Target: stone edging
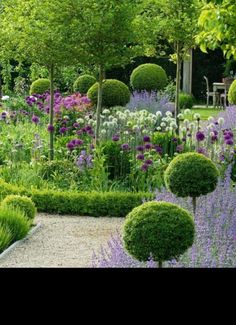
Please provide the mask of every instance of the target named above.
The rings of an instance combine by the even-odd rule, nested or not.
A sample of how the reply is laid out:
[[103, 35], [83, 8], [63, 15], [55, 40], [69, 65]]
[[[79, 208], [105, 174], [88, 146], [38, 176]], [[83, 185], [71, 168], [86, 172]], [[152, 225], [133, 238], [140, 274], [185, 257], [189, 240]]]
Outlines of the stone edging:
[[11, 245], [5, 250], [0, 254], [0, 261], [8, 254], [17, 246], [23, 242], [27, 239], [29, 238], [37, 231], [44, 226], [43, 225], [42, 223], [38, 223], [37, 225], [32, 228], [24, 238], [15, 242]]

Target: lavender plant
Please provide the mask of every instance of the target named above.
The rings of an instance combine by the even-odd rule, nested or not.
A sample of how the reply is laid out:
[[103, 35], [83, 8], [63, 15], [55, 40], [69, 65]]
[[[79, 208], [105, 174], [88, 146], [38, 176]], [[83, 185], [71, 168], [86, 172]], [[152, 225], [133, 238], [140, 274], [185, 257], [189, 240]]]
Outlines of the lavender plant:
[[[182, 268], [190, 267], [194, 268], [199, 267], [203, 268], [224, 267], [236, 267], [236, 203], [235, 199], [236, 195], [236, 187], [232, 183], [230, 178], [231, 172], [231, 166], [229, 166], [225, 174], [225, 177], [219, 180], [218, 185], [215, 191], [198, 199], [198, 206], [196, 212], [195, 220], [196, 234], [194, 244], [178, 261], [174, 260], [165, 263], [164, 266], [169, 267], [177, 267]], [[115, 267], [121, 268], [138, 267], [157, 267], [150, 257], [149, 263], [140, 263], [129, 256], [124, 248], [120, 233], [118, 231], [108, 242], [106, 246], [101, 247], [100, 253], [93, 253], [92, 262], [92, 267], [106, 267], [110, 268]], [[191, 211], [191, 199], [178, 198], [164, 189], [156, 193], [156, 201], [165, 201], [177, 204]]]

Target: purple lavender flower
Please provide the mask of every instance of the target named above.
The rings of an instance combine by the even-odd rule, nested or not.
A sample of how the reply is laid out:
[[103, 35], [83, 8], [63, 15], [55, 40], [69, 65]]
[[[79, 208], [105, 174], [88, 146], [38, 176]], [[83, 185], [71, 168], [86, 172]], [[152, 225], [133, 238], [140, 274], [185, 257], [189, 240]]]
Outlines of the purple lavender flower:
[[146, 135], [143, 137], [143, 141], [146, 142], [150, 142], [151, 141], [150, 136]]
[[199, 131], [196, 133], [196, 138], [198, 142], [203, 141], [205, 138], [205, 136], [203, 132]]
[[47, 128], [48, 132], [54, 132], [54, 126], [50, 124], [49, 124]]

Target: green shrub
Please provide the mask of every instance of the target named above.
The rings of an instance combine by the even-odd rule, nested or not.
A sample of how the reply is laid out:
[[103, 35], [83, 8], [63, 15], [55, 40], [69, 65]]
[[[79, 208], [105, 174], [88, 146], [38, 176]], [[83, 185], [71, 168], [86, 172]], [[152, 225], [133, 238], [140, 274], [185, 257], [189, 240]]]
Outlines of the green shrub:
[[106, 142], [103, 146], [103, 153], [105, 156], [105, 164], [109, 175], [109, 179], [114, 180], [114, 179], [125, 178], [130, 172], [130, 153], [126, 151], [122, 151], [121, 148], [120, 143], [119, 143], [112, 141], [106, 141]]
[[191, 214], [187, 211], [174, 204], [165, 202], [147, 202], [138, 207], [134, 208], [128, 215], [125, 221], [123, 231], [123, 237], [126, 249], [132, 256], [141, 261], [147, 261], [151, 255], [154, 261], [161, 262], [177, 258], [182, 254], [193, 244], [194, 236], [194, 223]]
[[87, 94], [88, 90], [96, 83], [96, 78], [90, 75], [86, 74], [79, 77], [78, 77], [74, 83], [73, 88], [75, 92], [78, 92], [82, 94]]
[[165, 183], [167, 187], [171, 192], [180, 197], [185, 197], [189, 196], [195, 198], [201, 195], [205, 195], [215, 190], [218, 181], [219, 171], [211, 160], [201, 154], [190, 152], [192, 153], [185, 153], [178, 156], [173, 159], [166, 170], [164, 176]]
[[[122, 192], [68, 192], [70, 191], [59, 192], [51, 190], [40, 190], [22, 191], [22, 187], [21, 190], [25, 195], [30, 196], [32, 200], [35, 204], [39, 212], [78, 215], [82, 216], [84, 215], [97, 217], [101, 216], [120, 217], [124, 217], [135, 207], [140, 205], [143, 201], [143, 199], [149, 200], [154, 198], [154, 194], [141, 192], [136, 193]], [[0, 184], [0, 194], [2, 199], [11, 194], [22, 194], [16, 191], [16, 187], [1, 181]]]
[[151, 91], [156, 91], [161, 90], [167, 85], [168, 81], [168, 79], [165, 70], [160, 66], [155, 64], [151, 64], [149, 63], [147, 64], [143, 64], [134, 69], [131, 75], [130, 80], [131, 85], [134, 90], [140, 91], [144, 90]]
[[14, 185], [8, 183], [1, 179], [0, 180], [0, 199], [3, 200], [7, 195], [12, 194], [30, 196], [30, 192], [23, 187], [21, 187]]
[[46, 92], [47, 91], [49, 91], [50, 87], [50, 81], [49, 79], [41, 78], [32, 83], [30, 87], [30, 95], [35, 94], [42, 94]]
[[36, 209], [35, 205], [29, 197], [17, 195], [9, 195], [2, 201], [1, 206], [4, 207], [12, 207], [13, 209], [17, 208], [21, 210], [21, 211], [25, 213], [26, 217], [32, 221], [35, 217], [36, 213]]
[[168, 156], [173, 157], [173, 156], [176, 151], [177, 145], [181, 143], [181, 142], [178, 136], [173, 136], [172, 134], [165, 132], [154, 132], [152, 136], [152, 143], [161, 147], [163, 151], [161, 152], [164, 154], [168, 154]]
[[73, 162], [66, 159], [64, 160], [53, 160], [45, 162], [40, 166], [38, 172], [39, 176], [46, 180], [53, 180], [56, 174], [64, 175], [64, 176], [69, 174], [74, 177], [77, 178], [79, 171], [79, 170]]
[[[130, 99], [130, 95], [131, 95], [128, 87], [122, 82], [118, 80], [112, 79], [108, 79], [103, 82], [103, 89], [102, 106], [105, 107], [124, 106], [128, 103]], [[95, 83], [88, 91], [87, 95], [91, 101], [95, 104], [97, 104], [98, 88], [98, 83]]]
[[191, 109], [193, 107], [194, 101], [193, 96], [189, 94], [182, 92], [179, 95], [179, 105], [180, 109]]
[[11, 243], [12, 239], [12, 235], [10, 229], [7, 227], [0, 226], [0, 253], [4, 251]]
[[229, 89], [228, 95], [228, 99], [230, 104], [234, 104], [235, 106], [236, 102], [236, 80], [234, 80]]
[[0, 207], [0, 226], [4, 228], [8, 228], [12, 234], [12, 238], [11, 242], [14, 242], [21, 239], [25, 237], [28, 232], [30, 228], [31, 223], [30, 222], [22, 211], [18, 209], [13, 209], [10, 207]]

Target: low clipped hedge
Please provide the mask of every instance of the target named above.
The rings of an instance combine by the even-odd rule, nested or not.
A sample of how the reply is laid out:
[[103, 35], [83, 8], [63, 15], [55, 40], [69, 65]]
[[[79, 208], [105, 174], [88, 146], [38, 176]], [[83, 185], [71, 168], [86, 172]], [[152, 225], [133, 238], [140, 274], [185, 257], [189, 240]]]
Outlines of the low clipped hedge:
[[102, 193], [98, 192], [58, 192], [50, 190], [27, 190], [24, 188], [9, 184], [0, 179], [0, 196], [2, 201], [7, 195], [14, 194], [29, 196], [36, 205], [38, 212], [44, 212], [51, 213], [76, 215], [97, 217], [101, 216], [118, 217], [124, 217], [135, 207], [139, 206], [143, 201], [143, 199], [150, 200], [154, 198], [154, 194], [141, 192], [137, 193], [121, 192], [106, 192]]

